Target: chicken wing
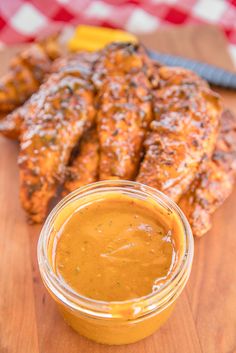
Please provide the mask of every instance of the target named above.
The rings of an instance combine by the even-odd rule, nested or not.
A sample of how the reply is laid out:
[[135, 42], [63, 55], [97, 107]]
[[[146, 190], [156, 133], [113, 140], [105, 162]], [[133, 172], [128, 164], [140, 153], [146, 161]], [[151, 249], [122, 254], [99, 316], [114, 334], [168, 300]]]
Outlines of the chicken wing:
[[211, 216], [220, 205], [222, 204], [232, 191], [234, 185], [236, 173], [236, 117], [231, 114], [230, 111], [224, 111], [220, 121], [220, 132], [217, 140], [215, 149], [211, 160], [203, 165], [203, 169], [194, 180], [186, 194], [181, 199], [179, 205], [183, 210], [189, 221], [194, 235], [199, 237], [205, 234], [211, 227]]
[[184, 69], [165, 67], [161, 67], [158, 71], [160, 79], [158, 87], [153, 93], [154, 101], [154, 111], [155, 117], [150, 126], [150, 130], [144, 143], [145, 155], [136, 180], [158, 189], [171, 197], [174, 201], [178, 201], [182, 193], [184, 193], [193, 179], [202, 160], [213, 153], [218, 127], [219, 115], [221, 111], [221, 105], [219, 101], [219, 97], [209, 89], [206, 83], [193, 73]]
[[63, 195], [65, 195], [84, 185], [97, 181], [98, 177], [99, 153], [99, 146], [97, 132], [95, 128], [85, 133], [80, 142], [78, 150], [73, 158], [71, 163], [67, 169], [66, 175], [66, 179], [64, 185], [64, 191]]
[[45, 217], [50, 199], [55, 195], [59, 181], [63, 183], [65, 169], [70, 157], [71, 151], [85, 131], [94, 123], [95, 111], [93, 104], [94, 98], [94, 91], [93, 86], [90, 81], [90, 77], [89, 73], [79, 69], [72, 69], [74, 70], [66, 72], [66, 70], [51, 75], [45, 83], [41, 86], [39, 91], [33, 95], [26, 105], [26, 114], [20, 139], [20, 153], [19, 157], [20, 175], [20, 196], [23, 207], [28, 212], [30, 220], [34, 222], [41, 222]]
[[115, 43], [105, 48], [95, 66], [95, 73], [92, 80], [99, 91], [97, 103], [98, 107], [97, 121], [98, 127], [98, 134], [100, 146], [100, 159], [99, 176], [100, 180], [113, 178], [130, 179], [134, 178], [137, 172], [141, 154], [142, 143], [148, 126], [152, 118], [151, 87], [148, 76], [152, 66], [144, 51], [138, 45], [123, 43]]
[[11, 60], [8, 72], [0, 79], [0, 114], [3, 116], [25, 102], [38, 88], [45, 76], [50, 70], [52, 61], [59, 55], [60, 51], [57, 36], [52, 36], [38, 43], [34, 43], [24, 50]]

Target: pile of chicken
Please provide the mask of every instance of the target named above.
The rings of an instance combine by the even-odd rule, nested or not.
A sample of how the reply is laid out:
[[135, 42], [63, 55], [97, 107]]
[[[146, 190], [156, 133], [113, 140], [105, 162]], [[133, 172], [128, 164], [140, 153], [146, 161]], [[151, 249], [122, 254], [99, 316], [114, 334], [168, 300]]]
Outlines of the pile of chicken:
[[206, 82], [190, 71], [178, 68], [172, 68], [155, 64], [148, 58], [142, 46], [136, 44], [114, 43], [95, 53], [80, 53], [61, 58], [55, 41], [47, 41], [33, 45], [14, 59], [7, 74], [1, 79], [0, 90], [0, 114], [5, 117], [0, 121], [0, 132], [6, 136], [19, 140], [20, 198], [30, 220], [34, 222], [42, 222], [47, 214], [50, 201], [57, 193], [58, 187], [63, 185], [63, 196], [81, 186], [98, 180], [115, 179], [135, 180], [158, 189], [172, 198], [184, 211], [191, 225], [195, 236], [200, 236], [207, 232], [211, 225], [211, 215], [222, 203], [232, 190], [236, 172], [236, 118], [228, 111], [222, 112], [219, 96], [210, 90]]

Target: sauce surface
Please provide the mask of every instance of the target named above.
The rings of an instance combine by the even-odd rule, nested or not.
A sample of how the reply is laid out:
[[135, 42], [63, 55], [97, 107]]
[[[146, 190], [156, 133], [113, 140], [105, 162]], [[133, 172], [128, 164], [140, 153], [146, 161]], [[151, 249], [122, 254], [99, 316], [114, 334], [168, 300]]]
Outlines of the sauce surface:
[[148, 200], [143, 200], [119, 193], [108, 193], [95, 198], [87, 197], [86, 203], [78, 203], [59, 231], [59, 239], [56, 247], [55, 258], [55, 270], [58, 276], [79, 294], [93, 299], [107, 301], [121, 301], [145, 296], [159, 289], [160, 285], [166, 282], [176, 265], [180, 247], [182, 230], [175, 214]]

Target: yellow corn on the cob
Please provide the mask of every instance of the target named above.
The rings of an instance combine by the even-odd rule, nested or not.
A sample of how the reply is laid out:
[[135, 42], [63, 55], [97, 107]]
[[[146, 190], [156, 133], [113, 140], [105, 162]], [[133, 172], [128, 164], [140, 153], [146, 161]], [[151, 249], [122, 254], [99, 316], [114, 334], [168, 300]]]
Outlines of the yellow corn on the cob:
[[71, 51], [78, 51], [82, 50], [91, 51], [95, 51], [101, 49], [108, 44], [112, 42], [137, 42], [137, 38], [133, 35], [127, 32], [120, 30], [113, 29], [101, 27], [98, 27], [82, 25], [77, 27], [72, 38], [68, 41], [68, 46]]

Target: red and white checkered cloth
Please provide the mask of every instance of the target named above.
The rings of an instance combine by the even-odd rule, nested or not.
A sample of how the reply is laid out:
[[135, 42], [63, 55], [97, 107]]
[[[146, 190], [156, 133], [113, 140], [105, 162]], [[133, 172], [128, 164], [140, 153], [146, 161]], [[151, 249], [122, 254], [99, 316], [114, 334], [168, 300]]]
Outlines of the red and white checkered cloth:
[[171, 24], [175, 25], [191, 23], [208, 23], [217, 24], [223, 30], [227, 37], [232, 49], [236, 51], [236, 0], [168, 0], [164, 1], [158, 0], [104, 0], [102, 1], [96, 0], [0, 0], [0, 44], [11, 44], [23, 42], [28, 42], [34, 40], [39, 34], [51, 32], [55, 29], [61, 28], [65, 23], [73, 25], [84, 24], [88, 24], [104, 26], [115, 28], [122, 28], [134, 33], [145, 33], [153, 31], [161, 25]]

